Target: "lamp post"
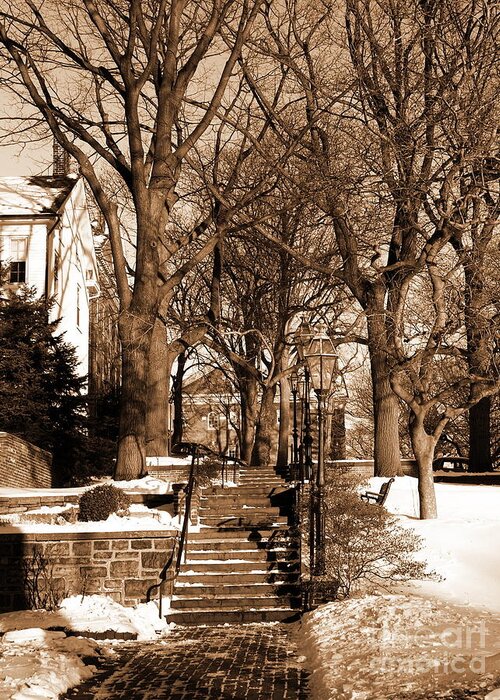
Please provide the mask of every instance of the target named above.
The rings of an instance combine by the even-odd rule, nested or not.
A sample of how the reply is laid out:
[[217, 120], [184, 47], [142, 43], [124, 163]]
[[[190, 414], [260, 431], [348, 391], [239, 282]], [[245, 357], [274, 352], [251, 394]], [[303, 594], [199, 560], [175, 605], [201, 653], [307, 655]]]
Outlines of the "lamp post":
[[297, 411], [297, 398], [299, 383], [299, 376], [297, 371], [293, 371], [290, 375], [290, 384], [293, 401], [293, 417], [292, 440], [292, 469], [293, 473], [291, 477], [296, 478], [297, 467], [299, 463], [298, 434]]
[[311, 552], [311, 561], [314, 561], [314, 574], [324, 574], [325, 564], [325, 534], [324, 511], [325, 459], [325, 417], [333, 383], [338, 367], [338, 356], [331, 340], [323, 328], [318, 328], [318, 331], [311, 340], [308, 347], [304, 351], [304, 356], [308, 367], [311, 383], [318, 400], [318, 460], [313, 489], [314, 533], [314, 543], [315, 553]]
[[[313, 464], [312, 453], [312, 448], [313, 440], [311, 432], [310, 391], [310, 377], [308, 365], [304, 364], [304, 371], [302, 405], [302, 415], [303, 429], [299, 462], [300, 462], [300, 475], [302, 483], [306, 480], [310, 480], [312, 476], [312, 468]], [[302, 363], [305, 359], [305, 349], [309, 344], [314, 335], [310, 325], [306, 322], [303, 319], [296, 331], [294, 339], [298, 357]]]

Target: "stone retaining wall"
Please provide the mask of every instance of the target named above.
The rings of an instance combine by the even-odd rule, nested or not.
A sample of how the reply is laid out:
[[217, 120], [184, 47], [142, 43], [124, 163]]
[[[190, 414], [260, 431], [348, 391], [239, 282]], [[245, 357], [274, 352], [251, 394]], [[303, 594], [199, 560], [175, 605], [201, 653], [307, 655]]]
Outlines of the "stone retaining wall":
[[79, 594], [106, 594], [123, 605], [130, 606], [145, 601], [147, 589], [152, 585], [159, 583], [158, 575], [168, 558], [173, 542], [169, 537], [176, 536], [176, 531], [162, 531], [87, 533], [78, 532], [68, 533], [24, 533], [0, 534], [0, 613], [27, 608], [23, 569], [25, 562], [29, 563], [35, 549], [42, 553], [48, 560], [53, 586], [66, 595]]
[[[53, 507], [58, 506], [62, 507], [72, 504], [76, 505], [79, 501], [79, 495], [72, 494], [48, 495], [39, 495], [26, 493], [15, 497], [6, 496], [0, 498], [0, 514], [24, 513], [30, 510], [37, 509], [43, 506]], [[175, 493], [167, 494], [143, 494], [133, 493], [128, 495], [132, 503], [143, 504], [151, 508], [166, 505], [172, 503], [173, 514], [178, 514], [177, 497]]]
[[[342, 467], [347, 469], [366, 479], [368, 479], [374, 476], [374, 460], [339, 460], [337, 461], [327, 462], [326, 469], [338, 467]], [[402, 459], [401, 464], [405, 475], [415, 477], [417, 476], [417, 471], [416, 460], [412, 459]]]
[[0, 486], [19, 488], [50, 488], [52, 484], [52, 457], [51, 453], [39, 448], [20, 438], [5, 432], [0, 432]]

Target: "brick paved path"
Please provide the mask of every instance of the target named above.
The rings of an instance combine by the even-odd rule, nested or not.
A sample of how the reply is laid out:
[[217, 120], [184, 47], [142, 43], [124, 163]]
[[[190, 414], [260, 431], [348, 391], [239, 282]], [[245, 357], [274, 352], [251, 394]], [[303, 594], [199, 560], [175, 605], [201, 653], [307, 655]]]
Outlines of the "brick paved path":
[[126, 644], [118, 651], [119, 657], [105, 667], [102, 673], [67, 693], [64, 698], [74, 700], [203, 700], [208, 699], [231, 700], [305, 700], [310, 697], [307, 688], [307, 674], [301, 667], [296, 655], [296, 649], [289, 635], [289, 627], [276, 623], [233, 626], [209, 627], [178, 627], [160, 642]]

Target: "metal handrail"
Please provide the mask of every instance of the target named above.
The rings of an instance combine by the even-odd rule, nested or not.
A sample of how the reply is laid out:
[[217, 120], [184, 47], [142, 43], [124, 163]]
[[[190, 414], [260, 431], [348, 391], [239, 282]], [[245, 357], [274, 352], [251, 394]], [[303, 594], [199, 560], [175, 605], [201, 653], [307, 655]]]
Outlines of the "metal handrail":
[[170, 576], [170, 570], [173, 563], [179, 542], [179, 535], [169, 536], [166, 539], [175, 541], [171, 551], [170, 556], [159, 575], [160, 582], [149, 587], [146, 593], [146, 601], [150, 603], [154, 591], [158, 589], [159, 595], [159, 617], [162, 617], [162, 604], [164, 593], [164, 589], [167, 584], [171, 584], [172, 589], [175, 576]]
[[[175, 582], [180, 571], [183, 555], [186, 559], [187, 552], [188, 530], [191, 507], [192, 496], [196, 483], [196, 471], [198, 464], [198, 452], [195, 446], [192, 455], [192, 459], [188, 483], [185, 490], [186, 494], [184, 513], [180, 535], [169, 536], [165, 539], [174, 540], [174, 545], [167, 561], [159, 574], [160, 582], [149, 587], [146, 594], [146, 601], [150, 602], [154, 591], [158, 589], [159, 604], [159, 617], [162, 617], [162, 604], [165, 586], [169, 583], [169, 591], [167, 594], [172, 595]], [[175, 561], [175, 566], [172, 570], [172, 568]]]

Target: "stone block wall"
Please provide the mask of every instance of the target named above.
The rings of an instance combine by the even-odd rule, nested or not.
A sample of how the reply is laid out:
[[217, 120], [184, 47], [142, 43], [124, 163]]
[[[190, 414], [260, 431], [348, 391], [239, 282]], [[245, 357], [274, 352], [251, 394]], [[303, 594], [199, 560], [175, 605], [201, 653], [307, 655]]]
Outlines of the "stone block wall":
[[52, 484], [52, 454], [39, 448], [20, 438], [5, 432], [0, 432], [0, 486], [8, 487], [35, 488], [50, 488]]
[[87, 533], [77, 532], [56, 534], [44, 533], [22, 533], [0, 534], [0, 613], [28, 607], [24, 581], [24, 567], [29, 564], [35, 548], [49, 561], [49, 570], [55, 587], [66, 595], [81, 594], [103, 594], [111, 597], [122, 605], [131, 606], [146, 600], [146, 593], [149, 587], [159, 583], [158, 575], [168, 559], [174, 540], [176, 531], [147, 531], [143, 532], [128, 532]]
[[[337, 468], [341, 467], [355, 473], [364, 479], [368, 479], [374, 476], [374, 460], [339, 460], [326, 463], [326, 470], [337, 467]], [[404, 474], [408, 476], [416, 477], [417, 473], [416, 460], [412, 459], [402, 459], [401, 462]]]

